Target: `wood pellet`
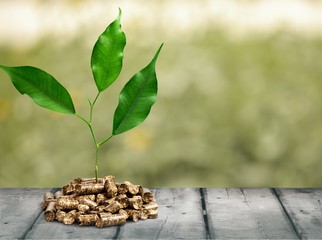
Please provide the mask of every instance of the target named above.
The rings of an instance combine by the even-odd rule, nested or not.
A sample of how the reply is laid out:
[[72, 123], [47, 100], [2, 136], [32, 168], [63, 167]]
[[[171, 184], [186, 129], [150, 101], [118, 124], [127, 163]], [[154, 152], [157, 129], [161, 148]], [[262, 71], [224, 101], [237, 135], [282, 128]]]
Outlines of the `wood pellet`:
[[67, 225], [77, 223], [81, 226], [95, 226], [99, 228], [125, 224], [128, 219], [135, 222], [141, 219], [144, 220], [157, 218], [158, 214], [157, 210], [158, 206], [156, 201], [150, 190], [139, 185], [135, 185], [128, 181], [121, 183], [115, 183], [115, 176], [105, 176], [107, 177], [97, 179], [93, 178], [77, 178], [65, 185], [61, 190], [54, 193], [49, 192], [45, 193], [43, 206], [44, 212], [44, 217], [46, 221], [57, 221]]

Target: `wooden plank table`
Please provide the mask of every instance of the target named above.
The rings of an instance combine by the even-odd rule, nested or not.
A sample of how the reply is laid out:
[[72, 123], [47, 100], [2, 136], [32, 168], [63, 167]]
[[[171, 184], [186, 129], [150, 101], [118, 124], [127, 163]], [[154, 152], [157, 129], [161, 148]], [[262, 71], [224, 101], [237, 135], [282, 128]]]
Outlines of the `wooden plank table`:
[[99, 229], [93, 226], [64, 225], [57, 222], [45, 222], [40, 206], [43, 200], [43, 194], [48, 191], [55, 191], [58, 189], [18, 189], [2, 188], [0, 192], [0, 216], [1, 222], [0, 239], [109, 239], [322, 239], [322, 209], [321, 205], [322, 195], [322, 189], [250, 189], [212, 188], [152, 189], [159, 205], [159, 215], [158, 219], [141, 220], [135, 223], [129, 221], [124, 225]]

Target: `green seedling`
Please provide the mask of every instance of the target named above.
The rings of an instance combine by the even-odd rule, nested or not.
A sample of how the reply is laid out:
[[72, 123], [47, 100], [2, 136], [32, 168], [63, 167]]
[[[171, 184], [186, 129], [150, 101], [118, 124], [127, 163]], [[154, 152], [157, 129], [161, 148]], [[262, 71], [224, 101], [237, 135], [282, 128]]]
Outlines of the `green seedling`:
[[163, 45], [162, 43], [152, 60], [147, 66], [137, 73], [129, 80], [121, 91], [119, 97], [119, 102], [115, 111], [111, 135], [99, 142], [92, 127], [93, 111], [94, 107], [101, 93], [107, 89], [118, 77], [121, 71], [123, 63], [123, 53], [126, 42], [126, 37], [124, 32], [122, 31], [120, 22], [122, 13], [119, 8], [119, 15], [106, 29], [99, 37], [93, 48], [91, 59], [91, 68], [98, 92], [93, 101], [89, 100], [90, 110], [88, 119], [76, 112], [72, 99], [68, 91], [52, 76], [46, 72], [38, 68], [30, 66], [23, 66], [11, 67], [0, 65], [0, 68], [7, 73], [16, 89], [22, 94], [26, 94], [38, 105], [47, 109], [66, 114], [71, 114], [83, 121], [89, 128], [96, 149], [95, 168], [95, 177], [98, 178], [98, 168], [99, 150], [102, 145], [106, 143], [113, 137], [129, 130], [135, 127], [144, 121], [150, 112], [152, 105], [156, 102], [158, 86], [155, 68], [157, 59]]

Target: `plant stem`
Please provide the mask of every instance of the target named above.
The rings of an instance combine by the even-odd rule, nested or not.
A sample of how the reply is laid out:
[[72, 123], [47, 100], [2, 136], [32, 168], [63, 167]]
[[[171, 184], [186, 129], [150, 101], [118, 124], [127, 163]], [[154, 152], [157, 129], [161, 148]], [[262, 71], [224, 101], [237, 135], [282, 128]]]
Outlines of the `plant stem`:
[[95, 145], [96, 150], [95, 165], [95, 172], [96, 182], [98, 179], [98, 166], [99, 150], [100, 146], [107, 142], [108, 141], [114, 136], [112, 135], [106, 139], [98, 143], [97, 140], [97, 139], [93, 130], [92, 124], [92, 120], [93, 110], [96, 102], [100, 94], [100, 92], [99, 91], [92, 103], [89, 99], [88, 101], [90, 105], [90, 109], [89, 120], [88, 122], [85, 118], [78, 114], [75, 114], [75, 116], [82, 120], [82, 121], [86, 123], [87, 127], [88, 126], [92, 136], [93, 141]]
[[100, 94], [100, 92], [98, 92], [93, 102], [94, 103], [90, 103], [90, 118], [89, 122], [92, 123], [92, 119], [93, 109], [96, 102]]
[[98, 143], [98, 147], [99, 147], [110, 140], [114, 135], [111, 135], [111, 136], [102, 141]]
[[98, 163], [99, 151], [99, 147], [100, 146], [96, 145], [96, 156], [95, 167], [95, 171], [96, 183], [98, 180]]
[[92, 125], [92, 124], [93, 123], [89, 122], [80, 115], [79, 114], [75, 114], [75, 116], [79, 118], [86, 123], [90, 130], [95, 146], [97, 145], [97, 142], [96, 137], [93, 130]]

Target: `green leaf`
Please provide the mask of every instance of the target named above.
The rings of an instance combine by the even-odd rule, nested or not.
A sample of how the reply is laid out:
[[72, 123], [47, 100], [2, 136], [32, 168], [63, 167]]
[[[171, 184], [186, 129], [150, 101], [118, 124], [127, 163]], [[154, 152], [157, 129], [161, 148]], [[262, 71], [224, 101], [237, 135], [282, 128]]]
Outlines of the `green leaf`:
[[93, 74], [95, 82], [99, 92], [106, 90], [116, 79], [120, 73], [122, 66], [123, 56], [123, 52], [126, 42], [126, 38], [124, 33], [121, 29], [120, 19], [122, 14], [119, 8], [119, 15], [106, 29], [99, 37], [97, 41], [94, 46], [91, 59], [91, 67]]
[[31, 66], [9, 67], [0, 65], [0, 66], [10, 77], [13, 84], [18, 91], [22, 94], [26, 94], [30, 96], [35, 103], [42, 107], [55, 111], [68, 114], [75, 114], [75, 109], [70, 95], [66, 89], [53, 77], [49, 74], [42, 70]]
[[150, 63], [143, 69], [139, 72], [134, 75], [127, 83], [122, 90], [119, 96], [119, 103], [116, 109], [114, 114], [113, 129], [113, 135], [117, 135], [129, 130], [135, 127], [144, 121], [148, 115], [150, 111], [152, 106], [155, 102], [157, 97], [157, 79], [155, 70], [155, 66], [157, 58], [163, 45], [163, 43], [156, 53], [154, 57]]

